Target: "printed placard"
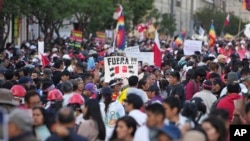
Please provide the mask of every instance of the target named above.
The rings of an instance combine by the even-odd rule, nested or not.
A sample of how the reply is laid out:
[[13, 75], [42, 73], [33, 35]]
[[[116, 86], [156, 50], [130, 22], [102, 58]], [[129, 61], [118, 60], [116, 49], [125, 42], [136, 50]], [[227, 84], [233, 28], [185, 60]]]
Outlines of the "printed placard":
[[104, 58], [105, 72], [105, 82], [109, 82], [111, 80], [116, 78], [120, 78], [124, 79], [129, 77], [133, 75], [138, 75], [138, 62], [137, 58], [126, 57], [122, 56], [113, 56], [111, 57], [106, 57]]

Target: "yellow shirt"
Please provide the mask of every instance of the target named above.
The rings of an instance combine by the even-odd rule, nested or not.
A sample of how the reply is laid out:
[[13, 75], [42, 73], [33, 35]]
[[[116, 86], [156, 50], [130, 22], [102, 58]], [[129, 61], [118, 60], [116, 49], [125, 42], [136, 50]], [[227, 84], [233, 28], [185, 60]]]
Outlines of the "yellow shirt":
[[122, 105], [124, 102], [125, 99], [126, 101], [127, 95], [128, 88], [125, 88], [121, 93], [118, 98], [118, 100]]

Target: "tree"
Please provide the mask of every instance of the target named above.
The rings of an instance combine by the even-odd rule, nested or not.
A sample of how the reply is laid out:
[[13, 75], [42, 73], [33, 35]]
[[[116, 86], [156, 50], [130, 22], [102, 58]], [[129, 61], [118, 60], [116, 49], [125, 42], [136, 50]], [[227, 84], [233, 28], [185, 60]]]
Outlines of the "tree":
[[22, 8], [23, 9], [22, 13], [27, 16], [30, 17], [34, 16], [35, 17], [34, 22], [35, 23], [39, 24], [42, 34], [43, 32], [45, 44], [49, 46], [50, 45], [53, 35], [54, 31], [59, 39], [60, 37], [59, 30], [63, 25], [63, 20], [71, 17], [72, 15], [71, 10], [72, 8], [70, 6], [72, 1], [68, 0], [26, 0], [25, 3]]
[[147, 14], [147, 12], [153, 8], [153, 0], [112, 0], [114, 1], [108, 0], [72, 0], [74, 4], [70, 7], [74, 7], [75, 13], [74, 11], [74, 15], [78, 22], [79, 26], [79, 30], [83, 31], [86, 38], [89, 34], [99, 30], [103, 30], [107, 28], [114, 28], [116, 24], [116, 21], [112, 18], [115, 11], [117, 7], [117, 4], [121, 4], [123, 6], [123, 10], [125, 18], [125, 26], [127, 31], [131, 29], [133, 27], [130, 25], [135, 25], [140, 23], [145, 15]]
[[[221, 34], [226, 17], [228, 13], [227, 13], [213, 9], [208, 7], [208, 8], [199, 9], [196, 13], [195, 15], [196, 15], [199, 21], [204, 27], [205, 30], [206, 28], [206, 31], [209, 31], [212, 19], [214, 21], [215, 29], [217, 35], [221, 35]], [[238, 29], [240, 21], [240, 18], [236, 16], [232, 13], [230, 13], [230, 22], [228, 26], [224, 28], [224, 33], [228, 32], [229, 33], [233, 35], [235, 35], [238, 33]], [[241, 26], [241, 29], [245, 28], [243, 27], [245, 26]], [[241, 24], [245, 24], [244, 22]]]
[[18, 15], [20, 9], [17, 7], [22, 3], [18, 0], [1, 0], [0, 17], [0, 48], [2, 48], [3, 49], [5, 44], [6, 44], [7, 39], [10, 33], [10, 23], [12, 19], [13, 19], [15, 15]]
[[164, 34], [168, 34], [172, 36], [176, 30], [176, 25], [175, 20], [170, 14], [164, 13], [160, 13], [158, 9], [155, 8], [151, 10], [146, 17], [146, 20], [150, 20], [155, 21], [154, 23], [156, 27], [158, 27], [159, 32]]

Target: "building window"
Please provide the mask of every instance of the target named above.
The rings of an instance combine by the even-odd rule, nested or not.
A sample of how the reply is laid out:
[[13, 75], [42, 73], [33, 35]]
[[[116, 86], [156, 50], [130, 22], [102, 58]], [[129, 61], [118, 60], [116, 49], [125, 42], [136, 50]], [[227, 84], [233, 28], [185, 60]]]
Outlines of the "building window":
[[176, 6], [179, 7], [181, 7], [181, 0], [177, 0], [176, 2]]

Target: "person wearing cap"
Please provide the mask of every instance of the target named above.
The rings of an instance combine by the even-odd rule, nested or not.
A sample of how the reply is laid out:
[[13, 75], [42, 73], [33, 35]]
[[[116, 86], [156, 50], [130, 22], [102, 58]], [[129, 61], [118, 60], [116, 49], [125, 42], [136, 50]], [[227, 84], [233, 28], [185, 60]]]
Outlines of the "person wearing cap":
[[173, 141], [177, 140], [181, 138], [181, 132], [176, 126], [170, 125], [164, 125], [160, 130], [159, 128], [159, 132], [157, 136], [157, 141]]
[[95, 84], [93, 83], [87, 83], [84, 87], [83, 98], [84, 96], [85, 101], [89, 99], [95, 99], [97, 97], [97, 93]]
[[[240, 93], [238, 94], [242, 95], [243, 91], [243, 90], [247, 89], [245, 85], [239, 81], [240, 79], [237, 73], [235, 72], [229, 72], [227, 75], [227, 83], [232, 83], [236, 82], [240, 84], [239, 85], [241, 89]], [[221, 92], [220, 94], [220, 98], [225, 96], [226, 94], [227, 96], [227, 90], [228, 92], [227, 87], [224, 87]]]
[[150, 100], [146, 103], [147, 105], [152, 103], [159, 102], [157, 103], [162, 103], [163, 100], [161, 96], [160, 95], [160, 90], [156, 84], [154, 84], [150, 86], [149, 87], [147, 91], [147, 95], [149, 99]]
[[128, 95], [126, 100], [125, 101], [125, 107], [124, 105], [126, 113], [128, 113], [128, 115], [132, 117], [136, 120], [137, 124], [139, 127], [143, 125], [145, 125], [147, 116], [147, 115], [139, 110], [142, 108], [143, 104], [143, 102], [140, 96], [137, 95], [132, 93], [133, 94]]
[[208, 115], [213, 104], [217, 99], [215, 95], [213, 94], [211, 90], [212, 90], [213, 85], [211, 81], [209, 80], [207, 80], [203, 82], [202, 87], [203, 85], [203, 90], [202, 90], [199, 92], [195, 93], [193, 97], [199, 97], [203, 100], [205, 105], [206, 105], [207, 110], [206, 111], [206, 112]]
[[0, 94], [1, 92], [0, 97], [0, 107], [4, 109], [6, 112], [10, 113], [12, 109], [13, 109], [20, 104], [16, 101], [15, 101], [13, 96], [10, 90], [2, 88], [0, 88]]
[[236, 81], [232, 81], [234, 82], [229, 82], [227, 85], [227, 93], [228, 91], [227, 95], [226, 95], [219, 100], [216, 106], [216, 108], [221, 108], [227, 110], [229, 113], [229, 121], [232, 122], [234, 112], [236, 111], [234, 110], [237, 110], [235, 106], [234, 101], [239, 100], [243, 100], [243, 98], [239, 93], [241, 92], [241, 88], [238, 82]]
[[18, 83], [21, 85], [27, 90], [30, 88], [32, 79], [28, 77], [24, 76], [23, 76], [19, 78]]
[[113, 91], [112, 100], [116, 100], [120, 94], [122, 85], [123, 85], [122, 80], [123, 79], [114, 79], [109, 82], [109, 86], [111, 87]]
[[100, 108], [103, 120], [106, 127], [106, 139], [104, 140], [108, 140], [111, 136], [116, 124], [116, 122], [117, 120], [125, 115], [125, 111], [123, 105], [117, 100], [112, 100], [112, 95], [113, 93], [111, 88], [109, 87], [103, 87], [100, 92], [100, 94], [102, 97], [102, 99], [100, 103]]
[[26, 110], [18, 109], [14, 109], [10, 114], [8, 120], [8, 131], [9, 141], [38, 141], [33, 134], [33, 130], [32, 128], [33, 124], [33, 120], [32, 118]]

